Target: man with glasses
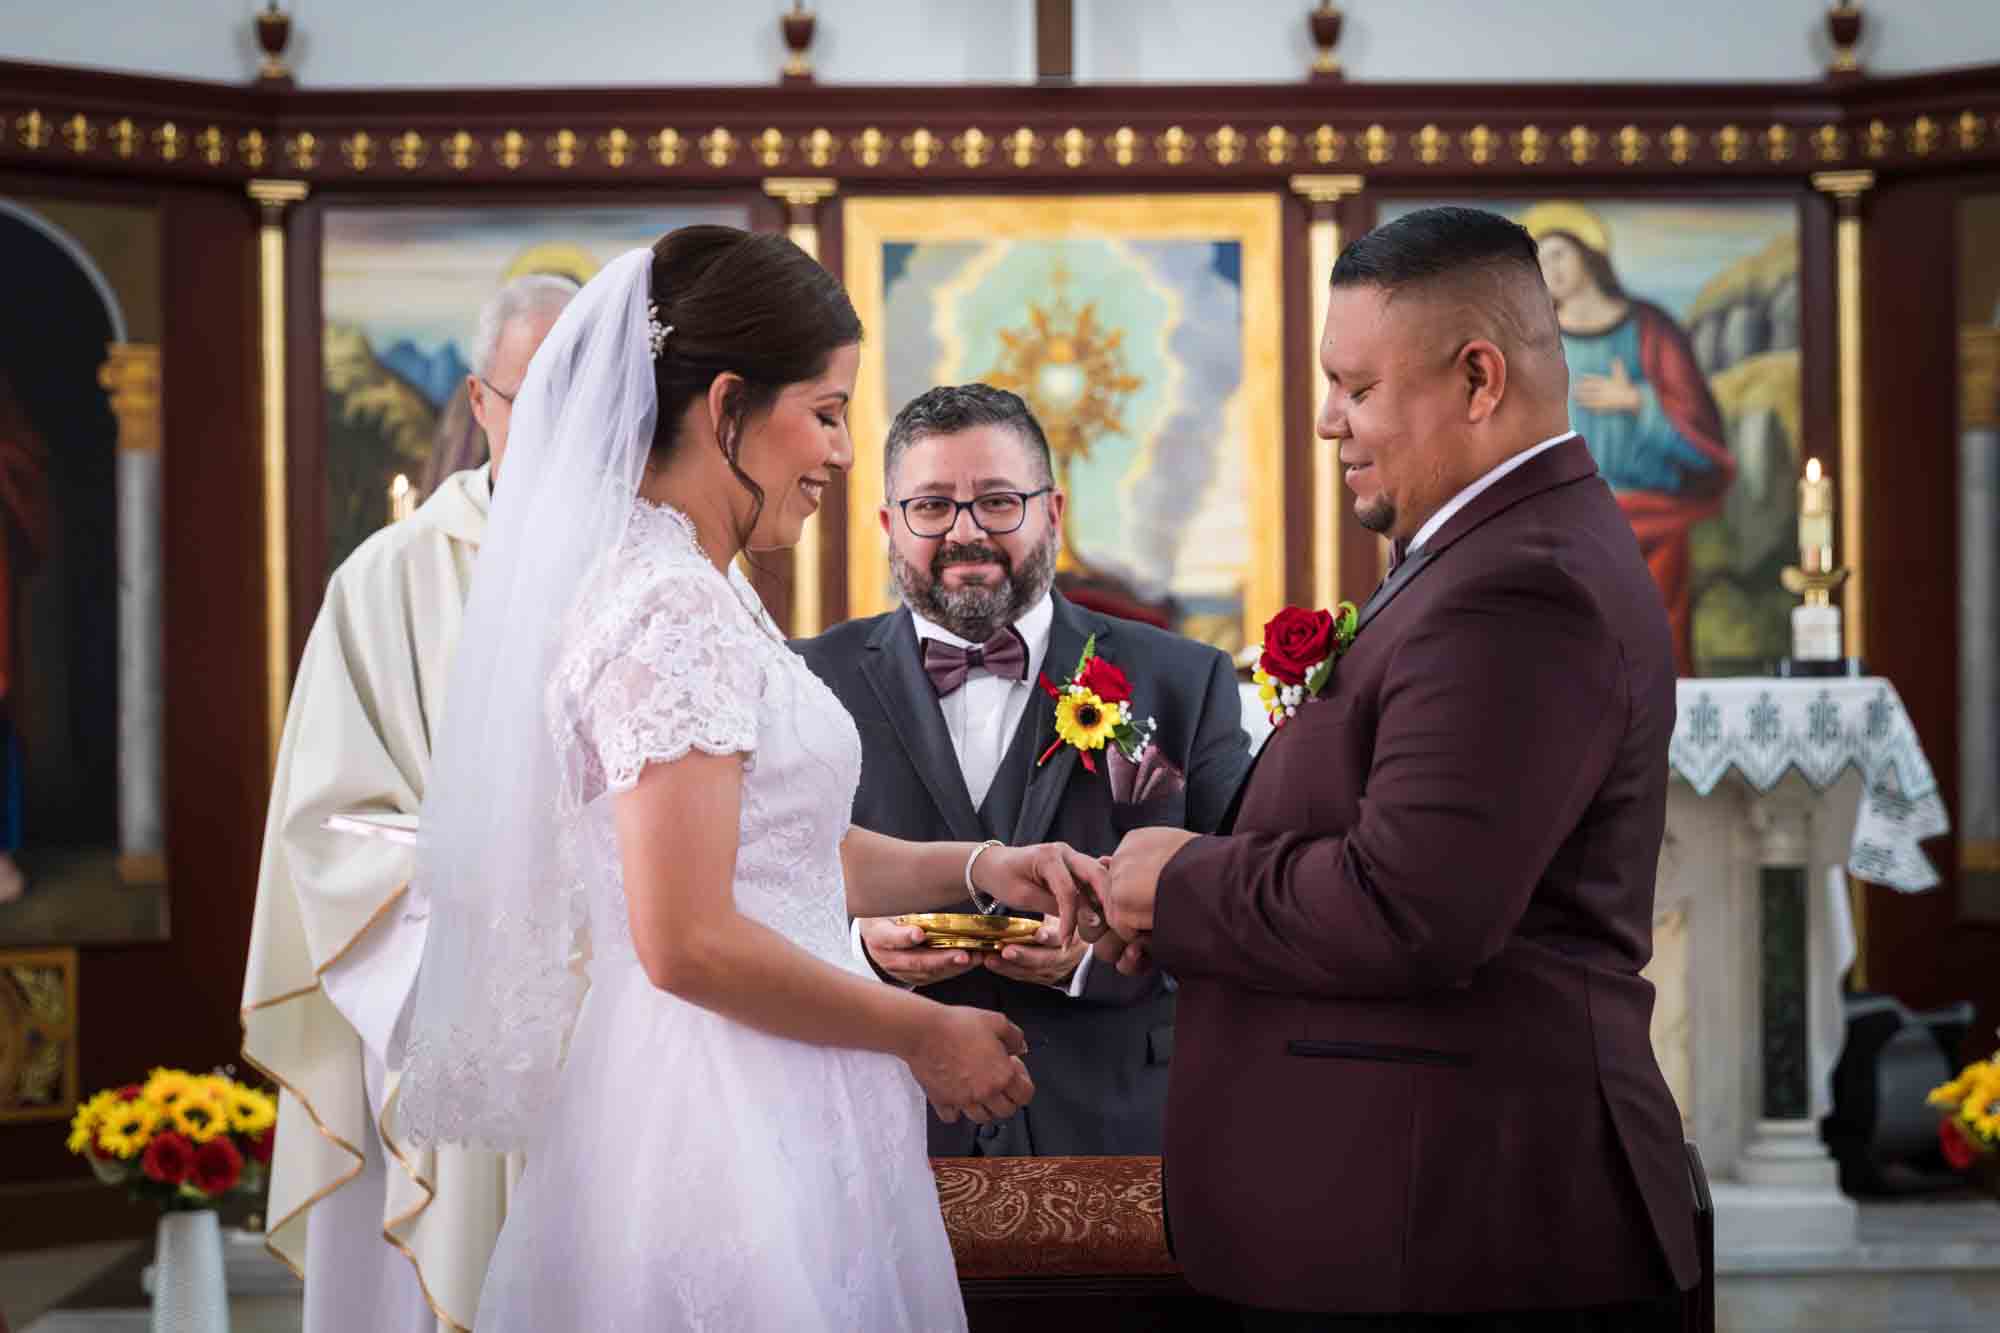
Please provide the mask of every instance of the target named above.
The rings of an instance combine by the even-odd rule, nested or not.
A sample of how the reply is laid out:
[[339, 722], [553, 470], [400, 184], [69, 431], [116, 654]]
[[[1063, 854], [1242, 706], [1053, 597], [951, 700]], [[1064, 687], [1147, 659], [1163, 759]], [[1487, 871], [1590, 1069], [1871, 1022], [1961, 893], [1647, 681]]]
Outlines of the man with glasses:
[[[1064, 504], [1042, 430], [1019, 396], [981, 384], [933, 388], [899, 412], [886, 440], [883, 521], [902, 610], [837, 627], [798, 648], [856, 718], [865, 758], [853, 816], [858, 825], [903, 838], [1027, 843], [1053, 838], [1099, 855], [1112, 853], [1126, 830], [1149, 824], [1212, 832], [1249, 761], [1233, 672], [1223, 653], [1152, 627], [1086, 611], [1053, 591]], [[930, 1150], [936, 1156], [1157, 1154], [1174, 1017], [1173, 981], [1157, 974], [1131, 978], [1092, 964], [1086, 944], [1063, 947], [1041, 937], [991, 953], [929, 948], [919, 928], [877, 918], [854, 923], [856, 946], [885, 981], [922, 988], [935, 999], [1002, 1011], [1028, 1035], [1036, 1101], [1008, 1121], [984, 1126], [930, 1122]], [[1135, 771], [1107, 749], [1087, 769], [1068, 745], [1056, 745], [1055, 703], [1039, 681], [1068, 679], [1094, 635], [1095, 653], [1129, 678], [1133, 715], [1155, 721], [1155, 752]], [[978, 907], [962, 897], [933, 910], [966, 913]]]
[[334, 572], [301, 660], [273, 779], [243, 999], [244, 1054], [284, 1087], [272, 1166], [269, 1245], [304, 1275], [304, 1330], [401, 1330], [471, 1327], [489, 1255], [503, 1219], [513, 1166], [492, 1153], [402, 1144], [394, 1128], [397, 1026], [416, 980], [427, 915], [407, 891], [413, 863], [407, 847], [324, 830], [327, 815], [353, 809], [414, 815], [420, 810], [442, 692], [508, 437], [512, 403], [536, 350], [577, 288], [565, 279], [533, 275], [506, 284], [481, 310], [466, 391], [490, 449], [490, 463], [447, 476], [415, 514], [372, 535]]

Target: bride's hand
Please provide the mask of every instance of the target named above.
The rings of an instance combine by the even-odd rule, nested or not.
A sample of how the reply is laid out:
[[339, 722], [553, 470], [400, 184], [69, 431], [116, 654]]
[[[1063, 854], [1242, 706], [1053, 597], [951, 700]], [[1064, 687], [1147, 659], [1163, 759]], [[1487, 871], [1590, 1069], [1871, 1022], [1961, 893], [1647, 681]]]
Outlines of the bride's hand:
[[1009, 1117], [1033, 1097], [1034, 1085], [1019, 1057], [1028, 1048], [1023, 1032], [999, 1013], [967, 1007], [935, 1004], [904, 1058], [943, 1122], [954, 1123], [960, 1115], [980, 1124]]
[[977, 888], [1004, 904], [1057, 917], [1058, 944], [1066, 947], [1073, 937], [1080, 917], [1088, 933], [1102, 922], [1099, 908], [1109, 875], [1098, 859], [1080, 853], [1063, 843], [1046, 843], [1028, 846], [993, 848], [979, 857], [973, 865], [972, 881]]

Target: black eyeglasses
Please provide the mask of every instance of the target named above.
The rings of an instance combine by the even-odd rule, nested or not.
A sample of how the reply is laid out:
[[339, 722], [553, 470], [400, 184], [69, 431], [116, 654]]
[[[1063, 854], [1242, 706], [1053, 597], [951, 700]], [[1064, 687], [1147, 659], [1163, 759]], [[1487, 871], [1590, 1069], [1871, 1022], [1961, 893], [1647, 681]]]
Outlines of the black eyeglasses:
[[970, 512], [976, 526], [987, 535], [1005, 535], [1017, 531], [1025, 521], [1029, 500], [1054, 491], [1053, 485], [1027, 492], [991, 491], [964, 502], [945, 496], [920, 495], [893, 502], [900, 508], [907, 528], [915, 536], [928, 539], [946, 536], [954, 527], [961, 512]]
[[501, 391], [482, 376], [478, 376], [479, 381], [488, 391], [510, 406], [514, 403], [518, 389], [512, 394]]

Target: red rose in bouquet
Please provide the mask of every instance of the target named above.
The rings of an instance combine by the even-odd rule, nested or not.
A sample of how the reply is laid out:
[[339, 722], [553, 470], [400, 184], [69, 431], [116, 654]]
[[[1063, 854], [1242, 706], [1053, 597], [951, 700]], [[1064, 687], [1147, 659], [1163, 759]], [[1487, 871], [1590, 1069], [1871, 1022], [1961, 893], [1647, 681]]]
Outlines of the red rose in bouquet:
[[1955, 1119], [1947, 1117], [1939, 1121], [1939, 1135], [1942, 1154], [1947, 1162], [1954, 1170], [1963, 1171], [1969, 1170], [1978, 1159], [1979, 1151], [1966, 1135]]
[[1287, 685], [1303, 685], [1312, 668], [1333, 655], [1335, 650], [1337, 623], [1327, 610], [1309, 612], [1297, 607], [1286, 607], [1267, 623], [1263, 650], [1259, 665], [1268, 676]]
[[252, 1160], [258, 1163], [268, 1165], [272, 1160], [275, 1138], [275, 1125], [250, 1137], [247, 1142], [248, 1151]]
[[1105, 703], [1112, 704], [1129, 701], [1133, 695], [1129, 680], [1120, 668], [1100, 657], [1092, 656], [1075, 678], [1074, 682], [1093, 692]]
[[178, 1185], [187, 1180], [195, 1165], [196, 1153], [194, 1146], [187, 1137], [177, 1132], [167, 1131], [156, 1135], [146, 1147], [141, 1163], [144, 1173], [153, 1180], [166, 1185]]
[[244, 1165], [243, 1158], [231, 1141], [225, 1136], [210, 1140], [195, 1150], [191, 1183], [206, 1194], [221, 1195], [234, 1187], [241, 1176]]

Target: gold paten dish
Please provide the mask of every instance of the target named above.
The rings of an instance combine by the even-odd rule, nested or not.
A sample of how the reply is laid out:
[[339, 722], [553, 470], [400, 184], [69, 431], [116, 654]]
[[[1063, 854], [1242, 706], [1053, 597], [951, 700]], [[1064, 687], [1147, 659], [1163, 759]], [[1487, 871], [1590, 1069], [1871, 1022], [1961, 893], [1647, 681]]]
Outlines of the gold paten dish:
[[1038, 919], [1007, 916], [989, 916], [966, 913], [918, 913], [895, 917], [898, 924], [921, 927], [927, 934], [923, 946], [937, 949], [998, 950], [1008, 943], [1024, 943], [1033, 939], [1042, 924]]

